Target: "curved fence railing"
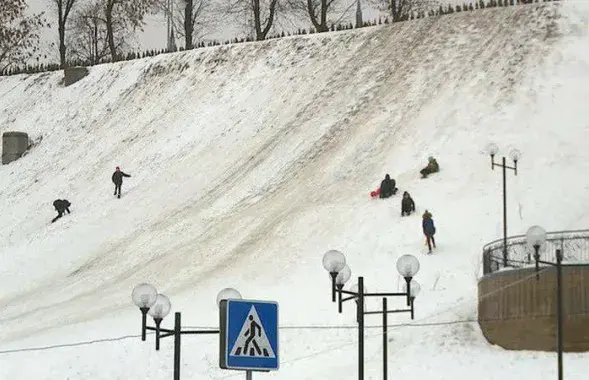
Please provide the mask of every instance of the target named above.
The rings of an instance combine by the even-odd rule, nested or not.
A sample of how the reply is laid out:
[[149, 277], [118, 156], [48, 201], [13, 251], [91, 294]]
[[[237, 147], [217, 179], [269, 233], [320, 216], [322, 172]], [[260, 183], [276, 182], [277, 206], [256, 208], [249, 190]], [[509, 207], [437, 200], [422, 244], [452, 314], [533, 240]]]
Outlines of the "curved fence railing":
[[[535, 249], [527, 244], [525, 235], [518, 235], [507, 238], [507, 264], [505, 266], [503, 250], [503, 238], [487, 244], [483, 247], [483, 273], [487, 274], [495, 272], [505, 268], [521, 268], [535, 263], [533, 255]], [[540, 255], [543, 260], [555, 262], [556, 258], [555, 253], [556, 249], [561, 249], [563, 256], [563, 261], [571, 263], [589, 263], [589, 230], [574, 230], [570, 231], [565, 231], [551, 232], [547, 233], [547, 240], [540, 250]]]

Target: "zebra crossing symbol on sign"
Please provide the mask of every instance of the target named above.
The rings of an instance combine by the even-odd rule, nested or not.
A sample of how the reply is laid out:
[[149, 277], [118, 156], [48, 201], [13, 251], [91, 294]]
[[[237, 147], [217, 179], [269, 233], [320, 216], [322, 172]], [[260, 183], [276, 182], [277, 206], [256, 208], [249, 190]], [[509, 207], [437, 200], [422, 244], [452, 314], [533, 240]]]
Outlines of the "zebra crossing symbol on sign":
[[272, 301], [233, 299], [226, 299], [219, 302], [220, 327], [219, 332], [219, 364], [220, 368], [232, 370], [261, 371], [274, 371], [279, 369], [279, 333], [278, 302]]
[[240, 331], [239, 336], [234, 345], [230, 353], [231, 356], [260, 357], [271, 358], [276, 358], [267, 336], [255, 307], [252, 305]]

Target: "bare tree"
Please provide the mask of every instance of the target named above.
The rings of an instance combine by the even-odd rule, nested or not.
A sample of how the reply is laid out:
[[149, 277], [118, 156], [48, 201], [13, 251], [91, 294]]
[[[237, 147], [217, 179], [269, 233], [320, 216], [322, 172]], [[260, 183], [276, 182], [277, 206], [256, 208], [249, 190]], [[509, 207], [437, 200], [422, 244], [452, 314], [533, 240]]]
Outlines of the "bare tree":
[[[102, 8], [100, 3], [91, 3], [86, 5], [72, 16], [72, 37], [67, 40], [70, 47], [71, 55], [77, 59], [94, 65], [103, 61], [108, 57], [110, 52], [108, 43], [106, 27], [106, 22]], [[114, 25], [115, 47], [119, 52], [124, 45], [124, 38], [126, 36], [118, 25]]]
[[212, 0], [171, 0], [176, 2], [177, 6], [172, 9], [167, 5], [167, 1], [163, 1], [162, 8], [165, 12], [171, 12], [174, 30], [176, 35], [185, 39], [185, 50], [193, 49], [195, 40], [201, 38], [206, 34], [205, 30], [210, 26], [210, 19], [205, 15], [212, 10]]
[[328, 14], [331, 10], [336, 0], [306, 0], [306, 6], [308, 14], [313, 25], [317, 32], [325, 32], [329, 31], [328, 19], [327, 18]]
[[120, 52], [117, 48], [116, 42], [117, 38], [115, 33], [116, 25], [119, 25], [121, 31], [125, 31], [132, 30], [132, 31], [141, 30], [144, 25], [144, 18], [146, 14], [155, 9], [160, 4], [160, 0], [101, 0], [104, 12], [104, 17], [106, 25], [107, 40], [111, 57], [113, 61], [120, 60]]
[[290, 2], [289, 7], [298, 14], [309, 18], [314, 29], [318, 32], [328, 32], [331, 24], [337, 24], [343, 20], [348, 15], [349, 15], [352, 8], [357, 5], [357, 0], [289, 0]]
[[228, 0], [226, 11], [226, 13], [236, 16], [241, 17], [245, 16], [248, 20], [248, 27], [250, 27], [254, 33], [256, 42], [257, 41], [265, 40], [268, 34], [273, 26], [278, 13], [284, 9], [283, 3], [279, 3], [279, 0]]
[[44, 21], [42, 13], [27, 17], [23, 14], [26, 8], [26, 0], [0, 0], [0, 73], [12, 66], [26, 63], [38, 50], [38, 44], [39, 40], [38, 29], [46, 25]]
[[412, 13], [425, 12], [430, 9], [437, 5], [437, 0], [389, 0], [388, 5], [391, 12], [392, 20], [393, 22], [404, 21], [409, 19]]
[[78, 2], [78, 0], [50, 0], [57, 10], [58, 22], [59, 45], [60, 63], [61, 68], [65, 68], [66, 64], [66, 43], [65, 45], [66, 37], [66, 27], [69, 16], [74, 7]]

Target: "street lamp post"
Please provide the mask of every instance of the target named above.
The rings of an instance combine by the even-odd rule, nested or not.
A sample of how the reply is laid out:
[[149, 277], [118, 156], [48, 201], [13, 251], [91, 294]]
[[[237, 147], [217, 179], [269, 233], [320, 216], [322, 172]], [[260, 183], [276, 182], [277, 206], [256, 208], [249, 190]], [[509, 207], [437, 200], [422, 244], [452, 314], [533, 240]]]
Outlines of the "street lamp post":
[[527, 243], [534, 248], [534, 257], [536, 268], [536, 279], [539, 280], [539, 263], [556, 267], [557, 297], [557, 366], [558, 380], [563, 380], [563, 320], [562, 283], [562, 252], [560, 249], [556, 249], [556, 262], [551, 262], [540, 259], [539, 251], [541, 247], [545, 242], [547, 237], [546, 231], [541, 227], [536, 225], [529, 228], [526, 234]]
[[[410, 313], [412, 320], [414, 316], [414, 300], [420, 290], [420, 286], [413, 278], [419, 270], [419, 261], [413, 255], [402, 255], [397, 262], [397, 268], [400, 274], [405, 278], [404, 292], [374, 293], [368, 293], [364, 284], [364, 277], [359, 276], [357, 283], [348, 290], [343, 289], [344, 285], [351, 277], [351, 270], [346, 264], [345, 254], [335, 250], [330, 250], [323, 255], [323, 266], [329, 272], [332, 283], [332, 302], [336, 302], [337, 293], [338, 311], [342, 314], [342, 303], [351, 300], [355, 300], [357, 309], [358, 337], [358, 380], [364, 380], [364, 315], [381, 314], [383, 325], [383, 380], [387, 380], [388, 372], [388, 341], [387, 320], [388, 314], [406, 312]], [[395, 296], [405, 297], [409, 308], [388, 310], [387, 298]], [[365, 311], [365, 297], [382, 297], [382, 309], [374, 311]]]
[[505, 156], [502, 157], [502, 161], [500, 164], [495, 162], [494, 158], [498, 151], [498, 146], [491, 142], [486, 149], [491, 158], [492, 170], [497, 166], [502, 168], [503, 196], [503, 261], [504, 267], [507, 267], [508, 260], [507, 247], [507, 213], [506, 190], [506, 170], [508, 169], [513, 170], [515, 175], [517, 175], [517, 163], [521, 156], [521, 152], [514, 148], [510, 153], [510, 157], [514, 163], [513, 167], [507, 165]]
[[[158, 294], [154, 286], [146, 283], [142, 283], [133, 288], [132, 299], [136, 306], [138, 306], [142, 314], [142, 326], [141, 333], [142, 341], [146, 341], [146, 330], [155, 331], [155, 349], [159, 351], [160, 347], [160, 339], [171, 336], [174, 336], [174, 363], [173, 380], [180, 380], [181, 337], [183, 334], [199, 335], [212, 334], [218, 334], [220, 330], [182, 330], [181, 325], [181, 312], [175, 312], [175, 318], [174, 329], [166, 329], [161, 327], [161, 323], [171, 310], [171, 303], [168, 297], [162, 294]], [[236, 290], [232, 288], [225, 288], [218, 293], [217, 298], [217, 306], [222, 299], [242, 299], [241, 294]], [[155, 327], [147, 326], [147, 313], [154, 319]]]

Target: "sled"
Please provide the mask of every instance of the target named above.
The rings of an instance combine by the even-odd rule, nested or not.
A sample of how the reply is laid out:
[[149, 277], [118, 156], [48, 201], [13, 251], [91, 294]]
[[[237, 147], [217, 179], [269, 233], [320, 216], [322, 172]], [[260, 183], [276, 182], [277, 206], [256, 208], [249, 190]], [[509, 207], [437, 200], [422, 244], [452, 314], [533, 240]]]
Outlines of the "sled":
[[380, 193], [380, 188], [379, 188], [375, 190], [370, 192], [371, 199], [372, 197], [373, 199], [379, 197]]

